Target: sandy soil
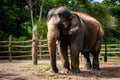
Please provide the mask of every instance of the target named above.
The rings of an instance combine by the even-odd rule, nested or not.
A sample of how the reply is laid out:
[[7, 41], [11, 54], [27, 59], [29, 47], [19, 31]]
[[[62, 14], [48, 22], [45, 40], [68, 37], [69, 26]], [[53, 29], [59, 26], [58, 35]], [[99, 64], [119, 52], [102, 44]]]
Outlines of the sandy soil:
[[[119, 60], [118, 62], [106, 62], [108, 63], [101, 62], [100, 64], [101, 70], [99, 71], [88, 71], [85, 69], [84, 68], [84, 63], [83, 61], [80, 65], [81, 73], [78, 75], [73, 75], [60, 73], [60, 72], [56, 74], [57, 73], [52, 73], [50, 67], [49, 60], [40, 60], [38, 65], [32, 65], [32, 61], [30, 60], [14, 60], [11, 62], [10, 62], [7, 60], [0, 60], [0, 80], [120, 80], [120, 64]], [[62, 62], [58, 61], [58, 66], [61, 71], [62, 66], [61, 68], [61, 63]]]

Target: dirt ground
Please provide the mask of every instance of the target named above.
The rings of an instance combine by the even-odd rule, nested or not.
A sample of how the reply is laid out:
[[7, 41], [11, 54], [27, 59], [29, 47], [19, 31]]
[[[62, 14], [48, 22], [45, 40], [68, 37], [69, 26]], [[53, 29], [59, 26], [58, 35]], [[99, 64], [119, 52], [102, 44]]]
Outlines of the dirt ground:
[[[60, 73], [60, 72], [56, 74], [57, 73], [52, 73], [50, 67], [49, 60], [39, 60], [38, 65], [32, 65], [32, 61], [30, 60], [14, 60], [11, 62], [10, 62], [7, 60], [0, 60], [0, 80], [120, 80], [120, 62], [118, 61], [113, 62], [109, 62], [105, 63], [106, 62], [100, 62], [100, 64], [101, 70], [99, 71], [88, 71], [85, 69], [84, 68], [84, 63], [83, 61], [80, 65], [81, 73], [78, 75], [73, 75]], [[58, 66], [61, 71], [62, 66], [61, 68], [61, 61], [58, 61]]]

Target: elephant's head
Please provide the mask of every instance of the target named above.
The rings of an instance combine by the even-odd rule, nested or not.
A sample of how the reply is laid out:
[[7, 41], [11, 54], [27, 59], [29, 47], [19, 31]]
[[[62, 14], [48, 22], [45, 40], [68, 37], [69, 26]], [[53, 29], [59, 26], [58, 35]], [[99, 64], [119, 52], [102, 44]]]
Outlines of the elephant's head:
[[71, 11], [69, 10], [65, 7], [57, 7], [59, 8], [54, 8], [49, 11], [48, 14], [47, 25], [48, 31], [47, 35], [49, 50], [51, 61], [52, 69], [56, 72], [58, 72], [58, 70], [56, 66], [56, 41], [58, 40], [62, 40], [60, 39], [67, 37], [65, 36], [69, 36], [73, 34], [78, 31], [80, 27], [79, 26], [81, 25], [81, 21], [79, 17]]
[[56, 31], [55, 34], [57, 35], [55, 35], [57, 39], [60, 38], [61, 35], [69, 34], [70, 35], [76, 31], [78, 30], [78, 26], [79, 26], [81, 22], [79, 17], [71, 11], [69, 10], [65, 7], [57, 7], [59, 8], [54, 8], [49, 11], [48, 13], [48, 17], [47, 21], [48, 33], [50, 30], [50, 34], [52, 30], [53, 32]]

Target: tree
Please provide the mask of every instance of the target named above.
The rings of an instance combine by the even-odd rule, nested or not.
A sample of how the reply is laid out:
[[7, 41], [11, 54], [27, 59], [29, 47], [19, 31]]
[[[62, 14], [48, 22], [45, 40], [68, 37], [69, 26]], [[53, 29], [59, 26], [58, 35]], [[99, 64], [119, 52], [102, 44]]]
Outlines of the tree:
[[6, 35], [2, 36], [1, 35], [1, 39], [5, 38], [6, 36], [8, 39], [9, 34], [11, 34], [16, 37], [19, 38], [19, 37], [24, 35], [26, 34], [22, 34], [26, 32], [26, 30], [21, 27], [21, 24], [25, 22], [27, 19], [28, 21], [28, 17], [30, 17], [26, 14], [28, 14], [26, 9], [25, 8], [26, 2], [25, 4], [24, 0], [18, 0], [20, 1], [16, 0], [0, 0], [0, 16], [1, 14], [0, 19], [1, 19], [0, 22], [0, 32]]
[[[119, 16], [120, 12], [120, 0], [104, 0], [102, 4], [106, 6], [107, 6], [108, 10], [109, 8], [110, 14], [113, 18], [114, 19], [110, 19], [111, 21], [111, 23], [114, 22], [114, 25], [110, 25], [113, 26], [106, 31], [108, 35], [109, 36], [113, 38], [115, 38], [116, 42], [118, 40], [120, 40], [120, 36], [119, 38], [120, 32], [120, 23], [119, 25], [120, 21], [120, 14]], [[114, 20], [115, 21], [113, 21], [113, 20]], [[115, 41], [114, 40], [114, 42], [115, 42]]]

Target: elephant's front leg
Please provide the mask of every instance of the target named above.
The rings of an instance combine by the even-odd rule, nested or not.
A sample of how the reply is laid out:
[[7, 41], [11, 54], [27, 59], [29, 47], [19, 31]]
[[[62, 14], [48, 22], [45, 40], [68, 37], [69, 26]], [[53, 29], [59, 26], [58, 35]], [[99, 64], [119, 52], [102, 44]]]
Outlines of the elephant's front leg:
[[73, 74], [79, 74], [80, 73], [79, 64], [79, 49], [77, 48], [79, 48], [76, 43], [76, 46], [74, 43], [71, 47], [70, 45], [71, 55], [71, 68], [70, 73]]
[[59, 41], [58, 46], [58, 50], [61, 56], [63, 67], [62, 73], [68, 73], [70, 69], [68, 55], [68, 48], [67, 44], [63, 41]]

